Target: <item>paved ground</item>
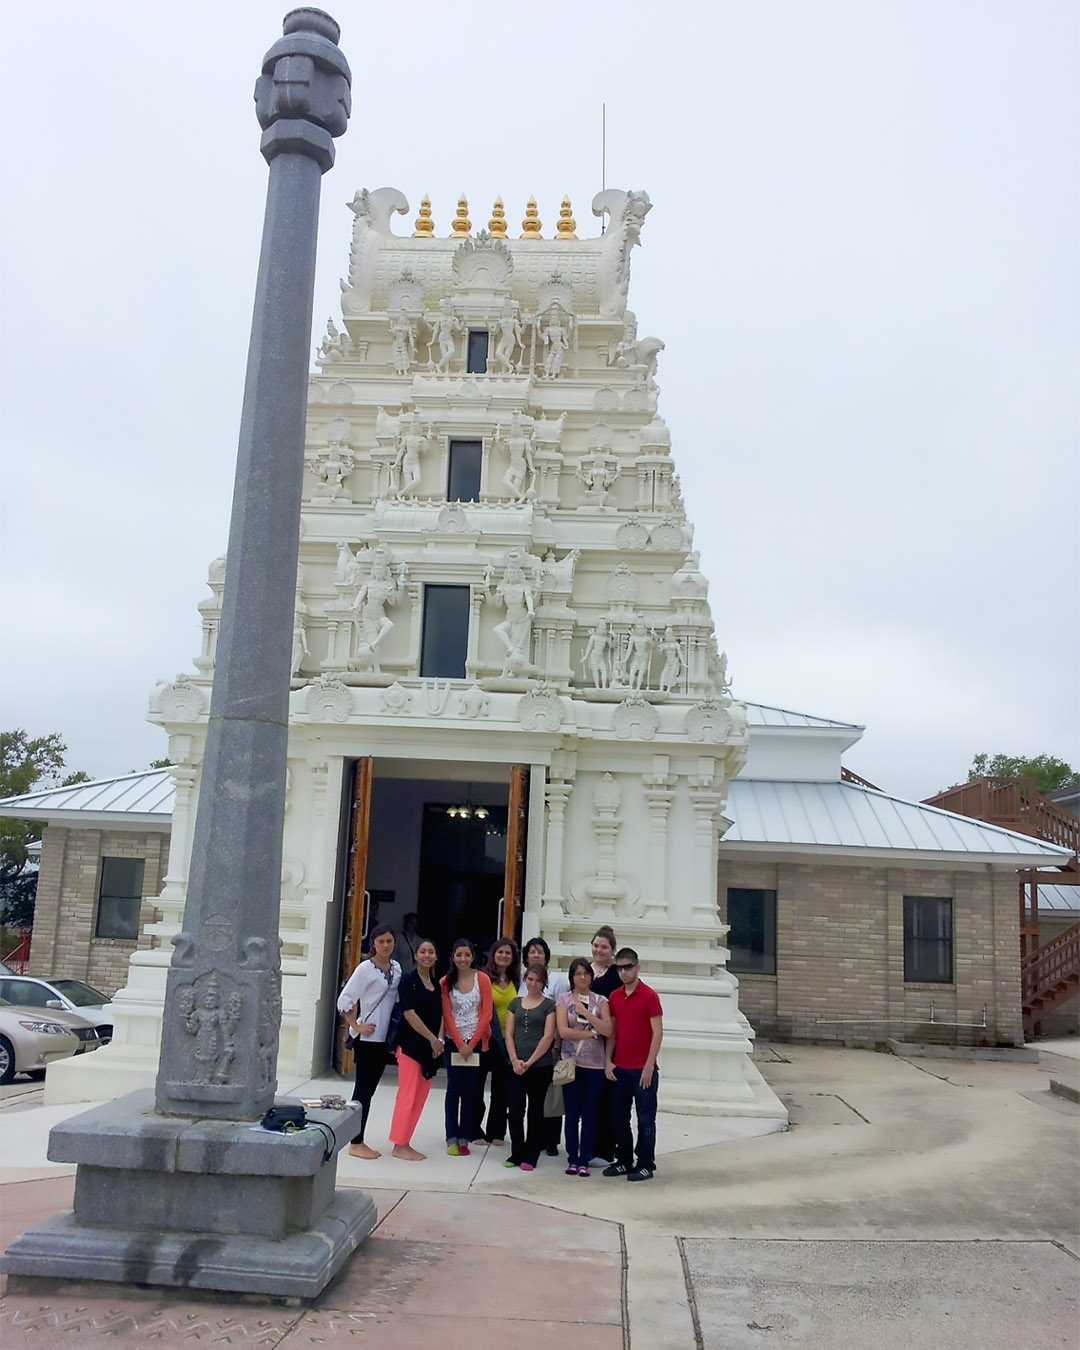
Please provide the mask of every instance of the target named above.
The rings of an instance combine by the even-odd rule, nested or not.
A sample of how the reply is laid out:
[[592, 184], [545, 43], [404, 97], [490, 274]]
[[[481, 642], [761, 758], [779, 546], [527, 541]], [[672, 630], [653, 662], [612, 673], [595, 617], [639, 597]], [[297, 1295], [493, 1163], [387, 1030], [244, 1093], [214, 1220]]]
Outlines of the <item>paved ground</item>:
[[[368, 1344], [387, 1350], [447, 1350], [502, 1334], [518, 1350], [631, 1345], [632, 1350], [716, 1350], [746, 1346], [924, 1350], [1077, 1345], [1080, 1256], [1080, 1107], [1048, 1092], [1049, 1079], [1080, 1083], [1080, 1060], [1074, 1043], [1045, 1047], [1040, 1065], [906, 1060], [874, 1053], [809, 1047], [759, 1047], [757, 1059], [766, 1077], [791, 1110], [791, 1131], [748, 1138], [751, 1126], [661, 1115], [660, 1171], [652, 1183], [569, 1179], [547, 1159], [532, 1176], [502, 1169], [499, 1149], [448, 1160], [439, 1146], [441, 1102], [433, 1098], [415, 1142], [432, 1153], [428, 1164], [342, 1162], [341, 1182], [370, 1189], [380, 1208], [380, 1226], [314, 1308], [299, 1310], [82, 1287], [45, 1299], [12, 1294], [0, 1301], [0, 1338], [5, 1346], [165, 1346], [204, 1342], [283, 1346]], [[72, 1109], [40, 1107], [31, 1084], [16, 1084], [0, 1104], [0, 1240], [4, 1245], [33, 1218], [69, 1206], [72, 1169], [47, 1164], [43, 1146], [48, 1127]], [[381, 1088], [368, 1138], [378, 1145], [393, 1095]]]

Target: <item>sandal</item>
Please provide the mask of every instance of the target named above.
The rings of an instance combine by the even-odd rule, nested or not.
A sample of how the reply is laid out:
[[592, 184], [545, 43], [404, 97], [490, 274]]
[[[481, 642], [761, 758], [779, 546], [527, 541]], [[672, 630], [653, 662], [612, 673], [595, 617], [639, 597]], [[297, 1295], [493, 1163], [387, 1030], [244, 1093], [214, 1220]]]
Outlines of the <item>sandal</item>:
[[570, 1164], [565, 1168], [565, 1174], [569, 1176], [576, 1176], [580, 1174], [579, 1169], [576, 1165]]
[[577, 1175], [581, 1178], [587, 1178], [591, 1175], [588, 1166], [582, 1166], [577, 1169]]

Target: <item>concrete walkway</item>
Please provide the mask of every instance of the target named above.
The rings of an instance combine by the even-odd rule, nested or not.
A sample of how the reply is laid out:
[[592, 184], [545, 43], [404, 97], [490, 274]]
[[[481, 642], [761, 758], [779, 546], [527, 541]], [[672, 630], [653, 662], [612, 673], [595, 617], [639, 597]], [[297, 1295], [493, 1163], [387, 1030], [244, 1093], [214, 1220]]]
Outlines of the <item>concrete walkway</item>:
[[[905, 1060], [871, 1052], [763, 1045], [755, 1056], [764, 1075], [791, 1110], [792, 1130], [752, 1137], [753, 1124], [661, 1115], [657, 1178], [646, 1184], [567, 1178], [553, 1159], [530, 1175], [501, 1168], [505, 1150], [484, 1149], [467, 1159], [447, 1159], [441, 1141], [441, 1102], [434, 1093], [413, 1143], [431, 1155], [427, 1163], [341, 1161], [341, 1183], [370, 1189], [380, 1209], [379, 1227], [313, 1309], [305, 1310], [84, 1286], [47, 1299], [10, 1294], [0, 1302], [0, 1340], [7, 1345], [183, 1345], [195, 1340], [275, 1346], [352, 1345], [445, 1350], [502, 1335], [519, 1350], [560, 1345], [661, 1350], [769, 1346], [937, 1350], [942, 1347], [1076, 1346], [1080, 1287], [1080, 1108], [1048, 1092], [1049, 1078], [1080, 1083], [1080, 1059], [1045, 1051], [1039, 1065]], [[28, 1084], [26, 1095], [0, 1103], [2, 1238], [4, 1245], [34, 1218], [69, 1206], [72, 1169], [48, 1164], [43, 1155], [48, 1127], [72, 1108], [42, 1108]], [[389, 1080], [378, 1094], [367, 1138], [380, 1147], [394, 1094]]]

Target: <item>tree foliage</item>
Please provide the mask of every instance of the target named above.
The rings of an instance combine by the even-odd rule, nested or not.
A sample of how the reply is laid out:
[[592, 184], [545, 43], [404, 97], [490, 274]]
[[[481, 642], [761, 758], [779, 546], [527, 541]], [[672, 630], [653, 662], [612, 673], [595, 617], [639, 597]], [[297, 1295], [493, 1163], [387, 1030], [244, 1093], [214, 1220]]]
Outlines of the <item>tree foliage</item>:
[[[23, 795], [35, 790], [87, 781], [89, 776], [81, 771], [64, 775], [66, 748], [58, 733], [32, 738], [22, 729], [0, 732], [0, 799]], [[32, 923], [37, 877], [37, 869], [28, 866], [28, 846], [41, 838], [42, 822], [19, 819], [5, 815], [0, 817], [0, 918], [5, 923], [26, 927]]]
[[967, 778], [969, 782], [985, 777], [1030, 777], [1035, 778], [1039, 792], [1048, 793], [1080, 779], [1080, 774], [1064, 761], [1052, 755], [1042, 754], [1033, 757], [1011, 756], [1001, 753], [992, 756], [985, 753], [980, 753], [975, 756]]

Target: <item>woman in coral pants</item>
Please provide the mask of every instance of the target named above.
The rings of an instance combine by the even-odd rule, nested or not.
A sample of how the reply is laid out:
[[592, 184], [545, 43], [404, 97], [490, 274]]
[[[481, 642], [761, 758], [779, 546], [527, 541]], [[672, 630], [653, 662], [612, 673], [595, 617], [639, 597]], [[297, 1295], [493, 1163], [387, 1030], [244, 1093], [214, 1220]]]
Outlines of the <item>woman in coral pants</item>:
[[442, 1038], [442, 1007], [440, 991], [434, 980], [433, 971], [438, 959], [435, 944], [424, 938], [415, 948], [415, 969], [402, 979], [400, 989], [402, 1013], [397, 1039], [398, 1090], [389, 1135], [394, 1157], [411, 1161], [422, 1161], [427, 1156], [411, 1147], [411, 1139], [427, 1099], [432, 1080], [437, 1072], [444, 1049]]

